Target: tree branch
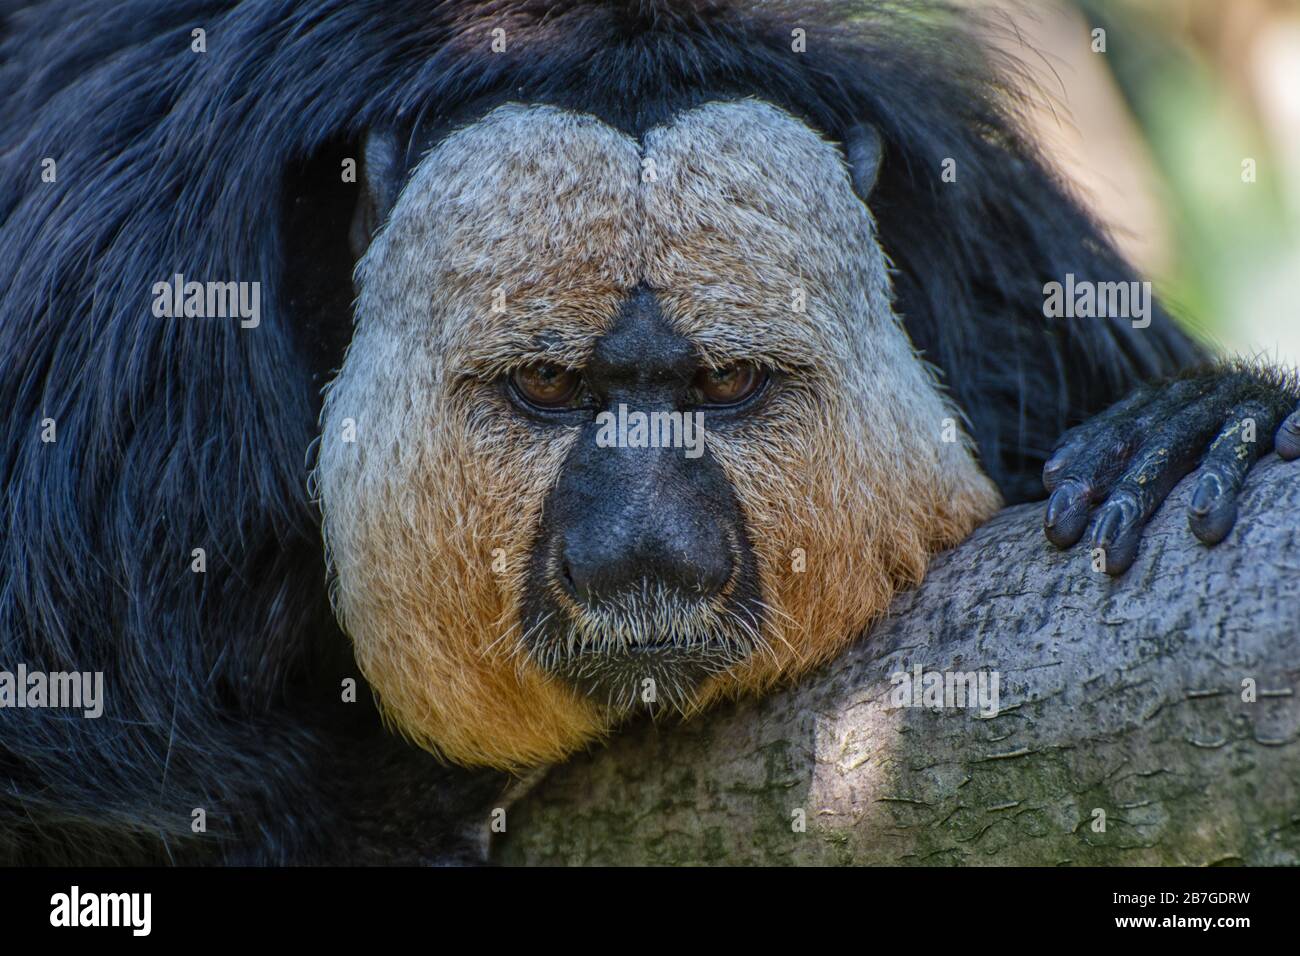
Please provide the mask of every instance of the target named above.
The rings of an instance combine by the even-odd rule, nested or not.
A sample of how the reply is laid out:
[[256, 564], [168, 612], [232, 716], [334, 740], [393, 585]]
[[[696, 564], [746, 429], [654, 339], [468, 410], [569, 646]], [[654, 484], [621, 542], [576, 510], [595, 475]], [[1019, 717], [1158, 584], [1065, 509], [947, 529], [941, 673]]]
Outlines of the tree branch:
[[[1223, 545], [1207, 550], [1187, 530], [1186, 508], [1191, 482], [1184, 482], [1154, 517], [1132, 570], [1116, 581], [1094, 571], [1085, 545], [1059, 553], [1042, 537], [1040, 504], [1006, 509], [955, 550], [937, 558], [922, 588], [898, 598], [887, 620], [830, 666], [784, 692], [723, 707], [684, 725], [632, 725], [606, 747], [560, 766], [509, 810], [508, 833], [496, 837], [492, 857], [502, 863], [667, 864], [1128, 864], [1300, 864], [1300, 466], [1269, 457], [1256, 467], [1241, 498], [1238, 525]], [[918, 666], [929, 672], [998, 672], [1001, 709], [987, 720], [973, 709], [892, 706], [893, 675]], [[1255, 686], [1255, 701], [1243, 701], [1243, 681]], [[807, 830], [797, 833], [796, 811], [803, 811]]]

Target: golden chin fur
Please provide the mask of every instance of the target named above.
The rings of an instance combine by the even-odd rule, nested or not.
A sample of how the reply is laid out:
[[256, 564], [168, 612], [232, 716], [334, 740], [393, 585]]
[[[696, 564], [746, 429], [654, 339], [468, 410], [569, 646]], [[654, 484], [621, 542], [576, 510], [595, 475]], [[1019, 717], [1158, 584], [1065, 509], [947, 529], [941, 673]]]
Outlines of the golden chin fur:
[[750, 357], [791, 373], [762, 414], [742, 429], [707, 433], [706, 443], [734, 486], [756, 554], [768, 616], [764, 652], [700, 687], [696, 706], [796, 675], [834, 655], [883, 611], [896, 591], [920, 581], [930, 555], [959, 541], [999, 506], [996, 491], [974, 462], [967, 440], [941, 441], [945, 418], [959, 420], [891, 311], [887, 268], [868, 210], [854, 193], [838, 150], [791, 116], [766, 103], [746, 100], [700, 106], [636, 141], [590, 117], [546, 107], [509, 104], [448, 137], [421, 162], [358, 269], [357, 327], [345, 363], [326, 395], [317, 481], [337, 614], [391, 722], [416, 743], [457, 762], [516, 769], [561, 758], [610, 729], [612, 715], [530, 665], [516, 611], [542, 506], [577, 431], [539, 430], [518, 420], [493, 382], [515, 366], [544, 359], [580, 367], [630, 291], [643, 282], [656, 291], [668, 319], [712, 364]]

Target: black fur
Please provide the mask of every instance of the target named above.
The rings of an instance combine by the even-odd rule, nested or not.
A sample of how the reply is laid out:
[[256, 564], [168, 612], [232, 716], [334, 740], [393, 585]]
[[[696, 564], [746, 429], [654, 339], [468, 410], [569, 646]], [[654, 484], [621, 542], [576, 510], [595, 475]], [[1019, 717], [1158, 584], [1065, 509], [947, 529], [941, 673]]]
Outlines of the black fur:
[[[99, 721], [28, 709], [0, 711], [0, 861], [304, 861], [431, 858], [456, 822], [451, 806], [488, 807], [500, 780], [443, 769], [386, 733], [367, 704], [340, 704], [338, 682], [356, 672], [327, 604], [318, 527], [304, 484], [322, 385], [350, 335], [347, 223], [357, 186], [340, 183], [339, 164], [369, 128], [433, 129], [507, 97], [575, 106], [637, 131], [688, 104], [721, 96], [755, 95], [788, 108], [836, 140], [864, 119], [882, 131], [886, 151], [872, 202], [896, 275], [898, 310], [969, 416], [985, 466], [1012, 501], [1039, 495], [1038, 471], [1060, 433], [1145, 380], [1198, 360], [1199, 354], [1162, 314], [1139, 332], [1122, 322], [1044, 320], [1041, 286], [1072, 272], [1080, 279], [1127, 280], [1130, 270], [1014, 131], [1001, 92], [959, 34], [904, 13], [848, 22], [861, 3], [807, 13], [786, 5], [661, 1], [452, 3], [427, 0], [126, 0], [0, 5], [0, 408], [7, 410], [0, 459], [0, 666], [105, 671], [107, 711]], [[150, 286], [179, 272], [190, 278], [263, 282], [263, 324], [253, 331], [229, 320], [159, 320], [150, 315]], [[190, 833], [191, 808], [207, 809], [209, 834]], [[57, 420], [58, 444], [38, 442], [42, 418]], [[58, 183], [40, 182], [41, 158], [58, 160]], [[958, 160], [958, 183], [938, 181], [943, 158]], [[791, 53], [791, 28], [807, 29], [808, 53]], [[489, 29], [505, 27], [508, 51], [491, 53]], [[194, 547], [207, 548], [207, 574], [189, 572]], [[191, 28], [206, 29], [208, 53], [190, 52]]]

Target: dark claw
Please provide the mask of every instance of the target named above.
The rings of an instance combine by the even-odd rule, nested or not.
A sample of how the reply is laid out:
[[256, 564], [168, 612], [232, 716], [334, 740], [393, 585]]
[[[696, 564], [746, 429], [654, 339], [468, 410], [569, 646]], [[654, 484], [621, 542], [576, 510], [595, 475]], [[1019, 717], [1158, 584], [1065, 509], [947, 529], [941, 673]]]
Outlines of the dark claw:
[[1244, 439], [1243, 424], [1246, 420], [1254, 421], [1257, 430], [1266, 436], [1272, 433], [1282, 413], [1278, 405], [1253, 402], [1235, 407], [1228, 421], [1206, 453], [1201, 464], [1199, 477], [1189, 504], [1189, 526], [1198, 539], [1211, 546], [1223, 540], [1232, 529], [1237, 515], [1237, 498], [1249, 471], [1257, 459], [1260, 451], [1260, 442]]
[[1049, 541], [1059, 548], [1068, 548], [1079, 540], [1087, 526], [1091, 496], [1089, 486], [1076, 479], [1068, 479], [1057, 487], [1049, 499], [1045, 513], [1044, 528]]
[[1139, 504], [1130, 492], [1119, 492], [1098, 509], [1092, 535], [1092, 547], [1104, 551], [1104, 572], [1114, 577], [1123, 573], [1135, 562], [1143, 521]]
[[1208, 545], [1217, 544], [1225, 538], [1233, 526], [1237, 515], [1236, 488], [1225, 488], [1220, 476], [1211, 472], [1200, 475], [1189, 506], [1189, 526], [1198, 539]]
[[1300, 457], [1300, 410], [1287, 417], [1277, 433], [1275, 441], [1275, 448], [1280, 457], [1289, 461]]

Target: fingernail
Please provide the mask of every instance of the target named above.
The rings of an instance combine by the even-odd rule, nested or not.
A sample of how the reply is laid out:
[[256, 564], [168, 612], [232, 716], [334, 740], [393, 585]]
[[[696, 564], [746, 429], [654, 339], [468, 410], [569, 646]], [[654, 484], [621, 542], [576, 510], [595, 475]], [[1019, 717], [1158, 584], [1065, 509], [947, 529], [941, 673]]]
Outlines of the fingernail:
[[1279, 456], [1286, 460], [1292, 460], [1300, 457], [1300, 412], [1293, 414], [1286, 419], [1276, 435], [1275, 446]]
[[1048, 530], [1053, 528], [1071, 511], [1075, 504], [1076, 491], [1072, 485], [1064, 485], [1053, 491], [1048, 500], [1045, 516], [1045, 526]]
[[1056, 526], [1067, 506], [1068, 495], [1064, 494], [1059, 490], [1051, 495], [1047, 504], [1044, 522], [1045, 527], [1050, 530]]
[[1123, 517], [1118, 509], [1111, 509], [1102, 513], [1098, 519], [1093, 538], [1095, 546], [1105, 549], [1109, 547], [1118, 536]]
[[1212, 474], [1205, 474], [1200, 479], [1193, 493], [1189, 506], [1190, 511], [1194, 514], [1202, 517], [1209, 514], [1218, 502], [1222, 494], [1222, 486], [1217, 476]]

